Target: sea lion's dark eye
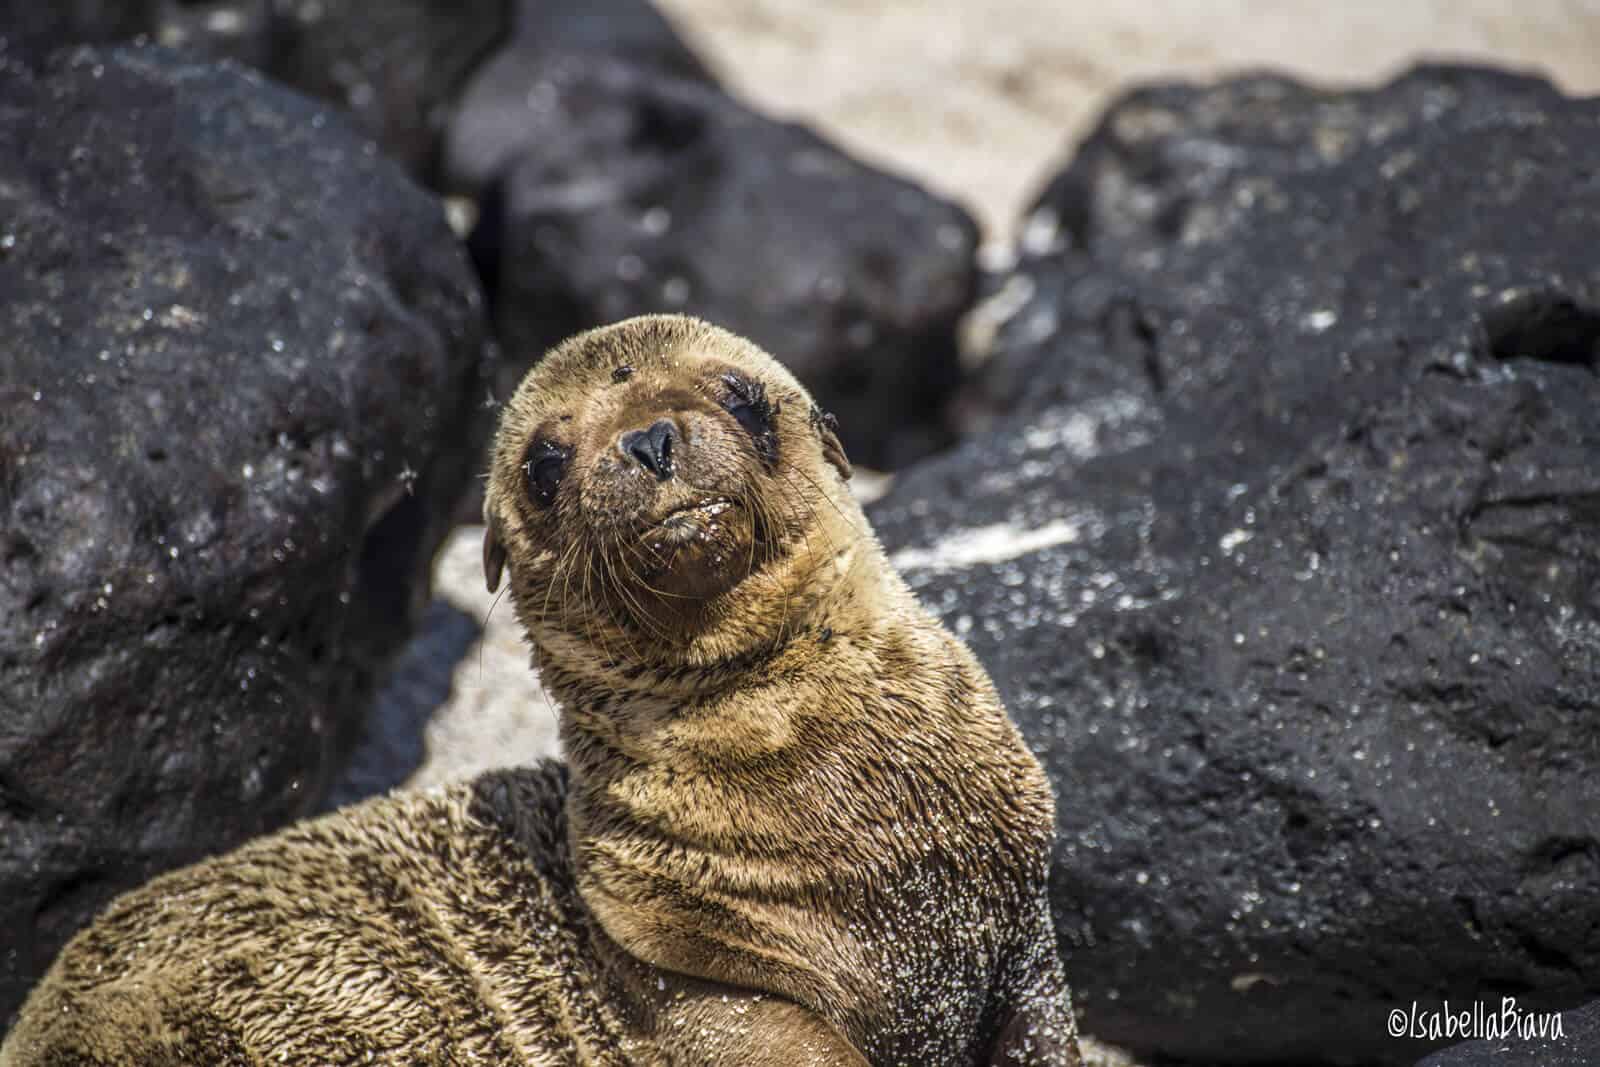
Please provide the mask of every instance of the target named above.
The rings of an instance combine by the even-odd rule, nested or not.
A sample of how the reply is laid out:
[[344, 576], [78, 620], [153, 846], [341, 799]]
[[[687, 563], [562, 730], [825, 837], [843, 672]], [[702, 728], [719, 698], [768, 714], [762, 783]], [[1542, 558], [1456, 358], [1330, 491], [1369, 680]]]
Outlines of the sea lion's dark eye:
[[724, 409], [750, 434], [761, 457], [769, 464], [775, 463], [777, 455], [777, 435], [773, 432], [772, 421], [780, 406], [768, 400], [763, 383], [748, 380], [736, 374], [726, 372], [720, 379], [727, 390], [721, 402]]
[[571, 449], [540, 439], [531, 446], [526, 456], [523, 467], [527, 489], [530, 498], [542, 506], [549, 506], [553, 501], [567, 467], [571, 454]]
[[758, 382], [751, 382], [731, 373], [722, 376], [722, 380], [728, 391], [722, 402], [725, 409], [752, 435], [758, 435], [769, 431], [773, 410], [765, 395], [764, 386]]

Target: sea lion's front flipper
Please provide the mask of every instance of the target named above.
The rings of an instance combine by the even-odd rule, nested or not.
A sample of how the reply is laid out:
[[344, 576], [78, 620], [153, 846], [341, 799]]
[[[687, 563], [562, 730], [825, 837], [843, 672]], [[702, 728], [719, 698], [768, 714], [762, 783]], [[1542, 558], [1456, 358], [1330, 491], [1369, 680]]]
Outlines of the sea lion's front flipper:
[[1047, 906], [1042, 905], [1034, 936], [1022, 950], [1026, 962], [1020, 968], [1024, 976], [1011, 1000], [1011, 1015], [1004, 1020], [986, 1063], [993, 1067], [1080, 1067], [1082, 1062], [1070, 993], [1055, 946], [1054, 933]]
[[992, 1067], [1080, 1067], [1082, 1062], [1077, 1043], [1075, 1024], [1070, 1010], [1063, 1012], [1044, 1002], [1034, 1002], [1017, 1008], [1002, 1031], [987, 1062]]

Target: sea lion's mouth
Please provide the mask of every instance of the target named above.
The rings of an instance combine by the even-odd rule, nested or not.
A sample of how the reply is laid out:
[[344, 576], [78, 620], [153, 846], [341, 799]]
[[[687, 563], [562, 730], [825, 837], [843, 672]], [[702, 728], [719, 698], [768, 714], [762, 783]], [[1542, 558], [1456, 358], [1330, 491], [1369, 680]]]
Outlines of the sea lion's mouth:
[[708, 501], [696, 501], [676, 507], [651, 524], [642, 540], [665, 563], [669, 563], [685, 545], [701, 544], [709, 550], [726, 534], [725, 518], [730, 516], [737, 504], [722, 495]]
[[736, 506], [732, 500], [723, 497], [681, 505], [669, 511], [652, 525], [647, 536], [652, 541], [660, 534], [692, 536], [713, 529], [719, 518]]
[[640, 535], [648, 557], [646, 578], [656, 587], [681, 595], [701, 595], [717, 591], [730, 580], [734, 560], [746, 560], [749, 533], [740, 521], [741, 509], [732, 499], [725, 497], [698, 500], [674, 507], [652, 523]]

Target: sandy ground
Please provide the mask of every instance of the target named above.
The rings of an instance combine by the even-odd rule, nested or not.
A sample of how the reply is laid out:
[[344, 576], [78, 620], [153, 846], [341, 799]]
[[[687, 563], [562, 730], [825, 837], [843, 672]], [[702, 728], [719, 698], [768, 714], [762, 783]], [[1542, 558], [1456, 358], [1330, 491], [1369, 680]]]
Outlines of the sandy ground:
[[[1572, 94], [1600, 94], [1600, 0], [1349, 0], [1343, 4], [1183, 0], [1113, 4], [1047, 0], [656, 0], [736, 94], [770, 114], [808, 122], [858, 155], [965, 203], [985, 228], [988, 252], [1001, 259], [1023, 208], [1117, 93], [1137, 81], [1213, 78], [1240, 69], [1270, 68], [1328, 84], [1373, 83], [1420, 59], [1469, 59], [1542, 72]], [[427, 728], [428, 758], [409, 784], [434, 784], [555, 752], [555, 714], [527, 667], [527, 654], [508, 604], [495, 609], [480, 644], [455, 670], [453, 698]], [[438, 560], [438, 593], [482, 621], [492, 604], [480, 578], [481, 527], [459, 530]], [[1113, 1050], [1095, 1046], [1090, 1057], [1100, 1067], [1130, 1063]]]

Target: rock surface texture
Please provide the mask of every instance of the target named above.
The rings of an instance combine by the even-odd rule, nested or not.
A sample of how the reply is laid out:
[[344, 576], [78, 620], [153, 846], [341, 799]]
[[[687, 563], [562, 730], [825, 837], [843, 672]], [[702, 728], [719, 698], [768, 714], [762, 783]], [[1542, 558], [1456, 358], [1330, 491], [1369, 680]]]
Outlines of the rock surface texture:
[[341, 104], [394, 156], [419, 174], [432, 175], [440, 142], [462, 87], [507, 30], [508, 14], [505, 0], [318, 0], [314, 3], [291, 4], [273, 23], [273, 55], [265, 71], [290, 85]]
[[645, 0], [518, 0], [512, 39], [474, 73], [448, 131], [441, 180], [447, 191], [478, 195], [499, 180], [520, 155], [541, 144], [537, 115], [554, 104], [553, 95], [560, 87], [546, 76], [546, 67], [560, 56], [583, 56], [592, 61], [616, 61], [640, 71], [714, 85], [714, 79], [668, 21]]
[[65, 45], [81, 43], [111, 43], [145, 32], [161, 18], [165, 0], [61, 0], [55, 3], [40, 3], [35, 0], [0, 0], [0, 53], [11, 58], [37, 55]]
[[0, 0], [0, 41], [13, 56], [41, 58], [52, 48], [79, 43], [101, 43], [142, 37], [154, 43], [240, 60], [287, 84], [340, 105], [388, 153], [422, 176], [432, 174], [440, 138], [464, 82], [508, 30], [513, 16], [505, 0], [316, 0], [286, 3], [279, 0], [137, 0], [127, 3], [86, 0], [41, 5], [30, 0]]
[[1270, 77], [1134, 92], [1115, 106], [1033, 213], [1014, 291], [1022, 305], [1001, 330], [987, 385], [1014, 412], [991, 433], [910, 471], [870, 515], [909, 580], [982, 657], [1058, 786], [1057, 919], [1086, 1030], [1137, 1050], [1211, 1062], [1413, 1062], [1427, 1048], [1385, 1036], [1386, 1011], [1414, 1000], [1519, 994], [1525, 1005], [1576, 1003], [1600, 985], [1600, 258], [1600, 105], [1565, 99], [1541, 81], [1466, 69], [1425, 67], [1372, 92], [1326, 93]]
[[[1592, 1067], [1600, 1058], [1600, 1000], [1560, 1013], [1559, 1037], [1549, 1017], [1543, 1013], [1528, 1013], [1514, 1010], [1507, 1015], [1505, 1000], [1486, 1000], [1484, 1011], [1501, 1019], [1513, 1020], [1510, 1036], [1464, 1042], [1433, 1054], [1420, 1061], [1415, 1067]], [[1454, 1004], [1452, 1009], [1471, 1011], [1470, 1007]]]
[[0, 1027], [64, 940], [113, 894], [149, 876], [283, 823], [315, 806], [353, 741], [376, 680], [426, 604], [430, 560], [453, 504], [474, 475], [488, 367], [480, 291], [435, 202], [324, 108], [236, 69], [197, 64], [158, 49], [62, 51], [37, 71], [12, 60], [0, 72], [0, 426], [0, 938]]
[[712, 86], [594, 57], [567, 54], [541, 63], [539, 89], [525, 95], [522, 139], [529, 147], [510, 165], [478, 240], [492, 250], [496, 314], [508, 359], [508, 380], [555, 342], [580, 329], [655, 310], [698, 314], [749, 337], [789, 364], [825, 408], [838, 413], [852, 459], [870, 466], [898, 465], [949, 441], [944, 411], [959, 378], [954, 327], [975, 293], [976, 225], [961, 208], [849, 157], [804, 127], [762, 118]]

